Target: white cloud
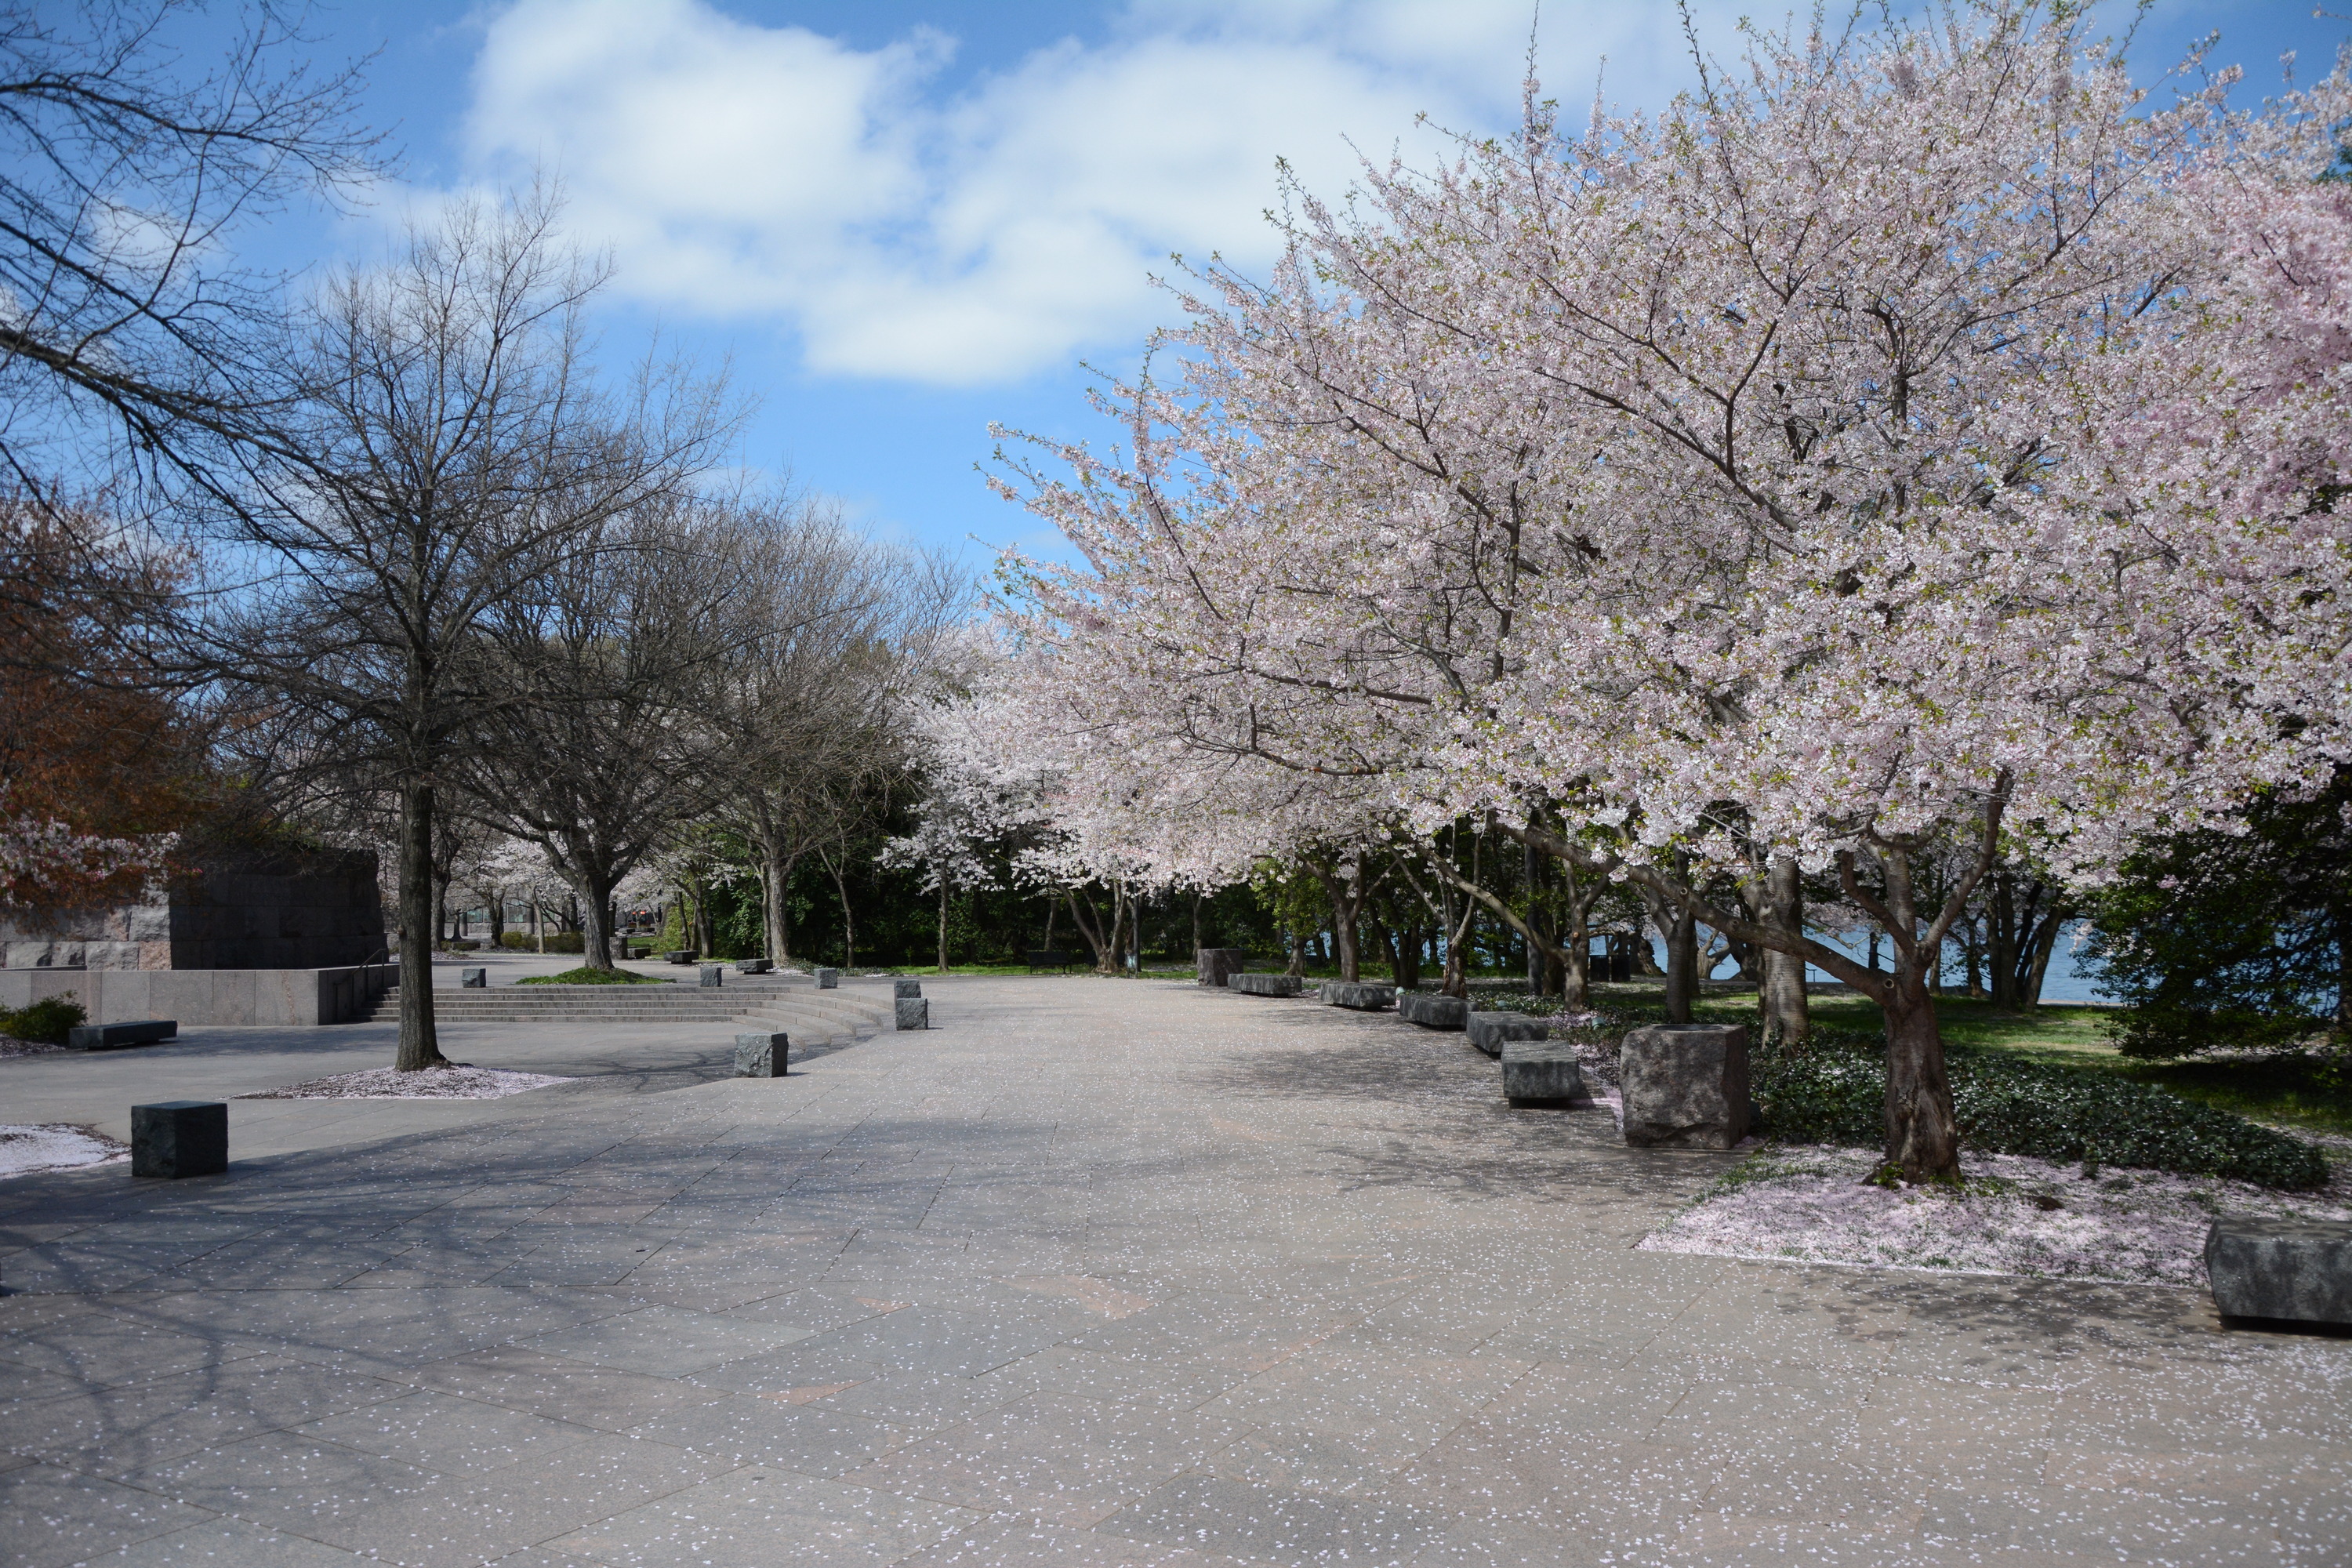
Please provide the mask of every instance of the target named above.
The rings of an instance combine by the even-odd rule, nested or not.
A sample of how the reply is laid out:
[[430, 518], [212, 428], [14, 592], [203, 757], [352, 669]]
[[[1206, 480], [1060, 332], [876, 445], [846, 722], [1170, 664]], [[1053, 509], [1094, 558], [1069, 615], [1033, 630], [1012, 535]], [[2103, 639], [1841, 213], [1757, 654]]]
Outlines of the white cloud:
[[[539, 164], [562, 175], [577, 232], [615, 249], [626, 293], [673, 310], [788, 326], [816, 370], [949, 385], [996, 383], [1061, 364], [1091, 347], [1132, 345], [1172, 308], [1146, 280], [1172, 250], [1263, 266], [1275, 248], [1262, 212], [1276, 201], [1275, 159], [1286, 158], [1313, 190], [1337, 195], [1356, 174], [1356, 152], [1435, 151], [1416, 113], [1461, 128], [1503, 127], [1514, 114], [1530, 6], [1523, 1], [1137, 0], [1107, 45], [1053, 44], [951, 94], [939, 85], [956, 40], [925, 29], [878, 49], [859, 50], [802, 28], [751, 26], [697, 0], [524, 0], [492, 19], [477, 68], [467, 142], [481, 175], [511, 181]], [[1670, 9], [1591, 1], [1547, 8], [1544, 57], [1567, 100], [1589, 96], [1598, 57], [1611, 54], [1612, 99], [1655, 100], [1678, 47]]]

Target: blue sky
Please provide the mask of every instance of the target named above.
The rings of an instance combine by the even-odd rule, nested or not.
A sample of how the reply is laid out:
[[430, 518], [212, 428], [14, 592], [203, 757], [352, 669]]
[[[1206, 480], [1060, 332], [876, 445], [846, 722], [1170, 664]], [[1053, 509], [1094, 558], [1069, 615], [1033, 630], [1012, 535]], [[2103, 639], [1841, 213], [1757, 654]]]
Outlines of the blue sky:
[[[656, 325], [703, 355], [730, 358], [737, 385], [758, 399], [743, 460], [836, 495], [868, 529], [985, 560], [984, 543], [1050, 550], [1025, 515], [992, 497], [973, 469], [989, 456], [991, 420], [1053, 435], [1108, 438], [1085, 405], [1083, 362], [1123, 371], [1147, 331], [1175, 311], [1147, 282], [1172, 252], [1263, 262], [1278, 156], [1320, 193], [1343, 193], [1358, 153], [1430, 156], [1439, 144], [1415, 115], [1466, 130], [1503, 129], [1515, 114], [1532, 7], [1526, 0], [1131, 0], [1126, 4], [754, 3], [751, 0], [411, 0], [396, 6], [345, 5], [318, 17], [321, 53], [381, 52], [370, 73], [369, 110], [404, 153], [403, 181], [354, 219], [289, 218], [247, 242], [271, 264], [370, 255], [401, 211], [454, 190], [513, 184], [541, 167], [562, 174], [578, 237], [612, 250], [621, 269], [600, 321], [609, 353], [635, 353]], [[1548, 94], [1588, 102], [1599, 71], [1612, 103], [1654, 107], [1686, 83], [1687, 63], [1671, 5], [1547, 0], [1538, 42]], [[2299, 77], [2324, 73], [2352, 20], [2314, 17], [2308, 0], [2158, 1], [2142, 25], [2131, 56], [2145, 80], [2215, 30], [2215, 61], [2242, 63], [2257, 92], [2276, 85], [2281, 51], [2300, 50]], [[1760, 8], [1698, 0], [1703, 41], [1728, 53], [1737, 16]], [[2127, 26], [2129, 6], [2109, 5], [2105, 20]]]

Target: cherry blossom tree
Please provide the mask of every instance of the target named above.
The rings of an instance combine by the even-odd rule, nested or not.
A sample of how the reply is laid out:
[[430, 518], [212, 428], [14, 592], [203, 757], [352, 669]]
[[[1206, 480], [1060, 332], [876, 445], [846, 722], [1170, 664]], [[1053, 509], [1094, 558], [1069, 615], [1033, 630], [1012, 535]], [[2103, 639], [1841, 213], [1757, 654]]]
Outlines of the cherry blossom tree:
[[[1213, 268], [1196, 277], [1168, 385], [1148, 374], [1110, 400], [1131, 433], [1123, 457], [1047, 444], [1070, 476], [1014, 463], [1004, 487], [1066, 531], [1083, 566], [1016, 565], [1013, 619], [1081, 793], [1178, 750], [1231, 769], [1236, 815], [1288, 794], [1423, 834], [1467, 814], [1583, 871], [1642, 888], [1675, 917], [1831, 973], [1880, 1004], [1888, 1029], [1887, 1159], [1914, 1182], [1956, 1177], [1958, 1141], [1927, 977], [1956, 921], [2007, 847], [2075, 881], [2098, 878], [2142, 831], [2223, 815], [2257, 788], [2310, 778], [2345, 750], [2346, 559], [2330, 510], [2347, 468], [2345, 300], [2352, 207], [2318, 176], [2352, 108], [2346, 73], [2253, 112], [2228, 108], [2229, 72], [2161, 107], [2136, 88], [2076, 14], [1999, 6], [1946, 32], [1751, 38], [1748, 59], [1654, 119], [1603, 117], [1570, 133], [1532, 91], [1523, 132], [1427, 172], [1374, 168], [1344, 207], [1293, 191], [1289, 255], [1264, 282]], [[1798, 872], [1828, 870], [1893, 944], [1885, 972], [1809, 935], [1787, 892]], [[1972, 853], [1930, 902], [1914, 859], [1958, 832]], [[1716, 890], [1740, 881], [1771, 893], [1742, 903]]]

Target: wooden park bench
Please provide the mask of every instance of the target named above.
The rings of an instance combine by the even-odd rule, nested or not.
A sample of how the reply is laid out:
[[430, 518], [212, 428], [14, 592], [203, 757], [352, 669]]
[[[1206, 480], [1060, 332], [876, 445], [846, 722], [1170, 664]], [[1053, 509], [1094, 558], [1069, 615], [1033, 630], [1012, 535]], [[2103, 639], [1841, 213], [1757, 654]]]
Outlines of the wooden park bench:
[[1076, 966], [1078, 961], [1075, 954], [1056, 950], [1029, 950], [1026, 953], [1027, 965], [1032, 973], [1045, 969], [1066, 970]]

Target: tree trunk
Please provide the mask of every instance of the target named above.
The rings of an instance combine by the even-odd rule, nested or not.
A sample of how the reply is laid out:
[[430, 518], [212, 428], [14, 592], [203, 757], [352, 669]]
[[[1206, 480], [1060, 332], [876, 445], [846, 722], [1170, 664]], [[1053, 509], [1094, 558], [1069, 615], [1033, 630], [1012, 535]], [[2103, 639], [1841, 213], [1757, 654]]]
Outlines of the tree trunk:
[[1050, 952], [1053, 947], [1054, 931], [1058, 910], [1058, 902], [1049, 898], [1047, 901], [1048, 912], [1045, 929], [1043, 949]]
[[1537, 932], [1543, 931], [1542, 913], [1539, 906], [1540, 866], [1537, 849], [1530, 844], [1522, 844], [1522, 877], [1528, 910], [1528, 939], [1525, 943], [1527, 989], [1530, 994], [1541, 995], [1544, 989], [1545, 962], [1541, 945], [1534, 937]]
[[1987, 937], [1989, 977], [1991, 1005], [1998, 1011], [2018, 1011], [2018, 935], [2015, 926], [2015, 878], [2005, 870], [1994, 877], [1988, 903]]
[[1074, 923], [1094, 955], [1097, 973], [1114, 973], [1109, 946], [1110, 935], [1105, 929], [1089, 896], [1082, 908], [1079, 889], [1073, 889], [1068, 891], [1068, 902]]
[[399, 1009], [400, 1035], [394, 1066], [402, 1072], [448, 1065], [438, 1047], [432, 994], [434, 942], [428, 933], [436, 932], [438, 913], [434, 861], [434, 790], [430, 784], [409, 784], [402, 787], [399, 870], [402, 940]]
[[1414, 925], [1398, 932], [1392, 977], [1402, 988], [1418, 988], [1421, 981], [1425, 937], [1423, 928]]
[[844, 924], [844, 969], [855, 967], [855, 945], [854, 915], [845, 887], [845, 880], [836, 869], [833, 875], [842, 909]]
[[1355, 982], [1360, 979], [1358, 924], [1365, 889], [1360, 864], [1350, 877], [1339, 868], [1308, 863], [1323, 886], [1333, 914], [1330, 931], [1341, 981]]
[[698, 884], [694, 890], [694, 942], [698, 957], [707, 960], [715, 956], [716, 940], [715, 920], [711, 907], [710, 889], [707, 884]]
[[[1673, 903], [1659, 912], [1666, 917], [1658, 921], [1666, 933], [1667, 964], [1664, 990], [1665, 1015], [1668, 1024], [1686, 1024], [1692, 1021], [1693, 1006], [1698, 992], [1698, 950], [1696, 910], [1687, 903]], [[1678, 862], [1676, 868], [1678, 880], [1684, 870]]]
[[488, 936], [492, 946], [502, 947], [505, 930], [505, 897], [503, 889], [492, 889], [487, 910], [488, 919]]
[[1289, 951], [1286, 974], [1296, 977], [1303, 976], [1305, 972], [1305, 941], [1302, 932], [1294, 928], [1288, 933]]
[[2055, 942], [2063, 927], [2063, 912], [2054, 903], [2030, 951], [2030, 962], [2018, 987], [2017, 1004], [2020, 1011], [2030, 1012], [2037, 1008]]
[[1202, 916], [1202, 896], [1196, 892], [1192, 899], [1192, 931], [1195, 959], [1204, 945]]
[[939, 891], [937, 973], [946, 974], [949, 971], [948, 931], [949, 906], [949, 889], [943, 877]]
[[608, 919], [613, 884], [583, 872], [574, 872], [578, 879], [573, 886], [582, 910], [583, 967], [602, 971], [614, 970], [611, 943], [612, 929]]
[[1898, 1167], [1903, 1180], [1913, 1184], [1957, 1182], [1959, 1178], [1957, 1128], [1952, 1116], [1948, 1079], [1933, 1002], [1925, 984], [1925, 968], [1932, 954], [1922, 949], [1913, 961], [1898, 965], [1883, 1004], [1887, 1031], [1886, 1146], [1889, 1163]]
[[[1760, 951], [1759, 1007], [1762, 1015], [1762, 1034], [1767, 1040], [1776, 1039], [1788, 1048], [1801, 1049], [1810, 1037], [1810, 1010], [1804, 981], [1805, 958], [1767, 948]], [[1767, 868], [1764, 891], [1764, 924], [1798, 933], [1803, 930], [1801, 870], [1790, 856], [1774, 855]]]

